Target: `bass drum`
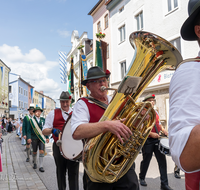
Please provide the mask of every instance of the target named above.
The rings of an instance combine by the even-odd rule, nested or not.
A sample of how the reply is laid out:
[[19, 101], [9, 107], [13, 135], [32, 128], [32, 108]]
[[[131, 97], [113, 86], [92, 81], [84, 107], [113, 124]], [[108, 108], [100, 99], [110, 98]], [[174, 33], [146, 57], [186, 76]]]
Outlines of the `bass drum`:
[[64, 126], [63, 125], [63, 129], [61, 137], [57, 142], [59, 143], [55, 143], [59, 146], [61, 154], [64, 158], [75, 161], [80, 160], [80, 159], [82, 155], [83, 145], [82, 140], [74, 140], [71, 133], [71, 115], [70, 115], [67, 120]]

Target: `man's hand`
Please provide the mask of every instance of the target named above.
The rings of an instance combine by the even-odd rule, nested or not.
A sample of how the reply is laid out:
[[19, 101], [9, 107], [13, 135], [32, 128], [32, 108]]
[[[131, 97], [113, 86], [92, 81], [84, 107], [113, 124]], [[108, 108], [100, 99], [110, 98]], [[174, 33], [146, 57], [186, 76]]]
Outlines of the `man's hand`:
[[46, 143], [49, 143], [49, 139], [46, 139]]
[[125, 125], [122, 122], [126, 119], [121, 119], [123, 120], [116, 120], [110, 121], [106, 121], [108, 125], [108, 131], [116, 135], [122, 144], [123, 144], [123, 142], [122, 138], [126, 139], [124, 140], [128, 140], [128, 139], [132, 134], [131, 130]]
[[23, 137], [26, 141], [26, 135], [25, 135]]
[[155, 133], [156, 132], [151, 132], [150, 135], [152, 138], [159, 138], [160, 137], [159, 134]]
[[33, 140], [29, 139], [28, 138], [27, 143], [31, 143], [32, 141]]
[[52, 132], [56, 137], [58, 137], [60, 132], [62, 132], [58, 129], [54, 128], [53, 127]]
[[167, 130], [163, 128], [162, 132], [163, 132], [165, 136], [168, 136], [168, 131]]

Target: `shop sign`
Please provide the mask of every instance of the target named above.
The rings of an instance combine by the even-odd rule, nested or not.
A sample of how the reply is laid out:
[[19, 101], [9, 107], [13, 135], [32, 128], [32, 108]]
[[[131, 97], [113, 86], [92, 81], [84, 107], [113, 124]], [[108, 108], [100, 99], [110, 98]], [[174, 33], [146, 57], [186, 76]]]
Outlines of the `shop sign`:
[[153, 86], [160, 85], [168, 83], [170, 83], [172, 77], [175, 71], [164, 71], [160, 73], [159, 73], [149, 85], [149, 87]]

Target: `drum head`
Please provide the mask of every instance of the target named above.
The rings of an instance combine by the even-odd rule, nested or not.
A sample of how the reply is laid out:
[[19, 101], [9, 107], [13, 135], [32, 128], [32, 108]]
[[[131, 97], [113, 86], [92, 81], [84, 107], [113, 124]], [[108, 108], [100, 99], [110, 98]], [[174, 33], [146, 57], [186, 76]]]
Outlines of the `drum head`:
[[67, 123], [63, 130], [61, 140], [62, 140], [61, 149], [62, 147], [62, 152], [67, 159], [74, 160], [78, 159], [81, 155], [83, 148], [83, 144], [81, 140], [75, 140], [72, 138], [71, 129], [71, 118], [70, 118]]
[[169, 149], [169, 142], [168, 138], [161, 138], [160, 140], [160, 144], [164, 147], [168, 149]]

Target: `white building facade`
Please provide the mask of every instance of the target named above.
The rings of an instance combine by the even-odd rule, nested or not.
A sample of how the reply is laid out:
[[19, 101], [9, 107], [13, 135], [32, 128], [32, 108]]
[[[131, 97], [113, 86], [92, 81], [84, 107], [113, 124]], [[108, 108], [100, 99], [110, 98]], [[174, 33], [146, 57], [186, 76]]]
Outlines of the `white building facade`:
[[[111, 83], [111, 87], [117, 88], [119, 84], [123, 78], [129, 66], [132, 61], [134, 54], [134, 50], [131, 45], [129, 41], [129, 35], [135, 31], [145, 31], [150, 32], [156, 34], [169, 41], [179, 50], [185, 60], [187, 58], [197, 57], [199, 49], [197, 42], [188, 42], [183, 40], [180, 35], [180, 30], [183, 23], [188, 16], [187, 6], [189, 0], [150, 0], [107, 0], [107, 9], [109, 10], [110, 18], [111, 42], [110, 46], [111, 52], [110, 52], [112, 59], [111, 65], [112, 70]], [[164, 71], [157, 76], [143, 93], [137, 101], [141, 101], [146, 95], [155, 94], [157, 102], [156, 106], [159, 112], [160, 116], [163, 125], [167, 128], [169, 101], [169, 84], [174, 71]]]
[[84, 46], [83, 49], [84, 54], [86, 55], [87, 65], [87, 69], [88, 69], [93, 66], [93, 40], [89, 39], [88, 40], [87, 32], [84, 32], [79, 38], [79, 34], [77, 30], [74, 30], [72, 33], [71, 38], [72, 48], [68, 54], [67, 57], [67, 68], [69, 73], [70, 68], [70, 64], [71, 56], [73, 56], [74, 70], [78, 77], [77, 79], [74, 74], [74, 96], [75, 103], [80, 97], [80, 93], [79, 88], [80, 84], [79, 79], [80, 81], [80, 67], [79, 63], [80, 59], [80, 51], [78, 48], [82, 45]]

